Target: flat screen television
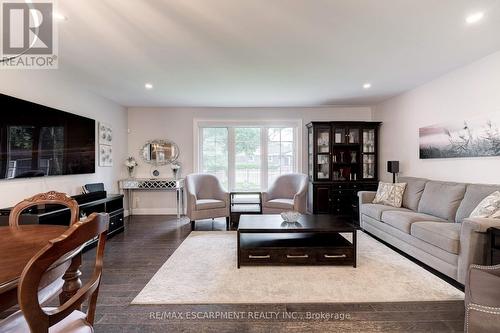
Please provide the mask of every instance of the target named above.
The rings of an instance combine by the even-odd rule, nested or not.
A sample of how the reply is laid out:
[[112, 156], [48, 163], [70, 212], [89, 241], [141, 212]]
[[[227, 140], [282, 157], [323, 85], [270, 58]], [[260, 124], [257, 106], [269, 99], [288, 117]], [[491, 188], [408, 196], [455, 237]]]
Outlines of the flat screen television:
[[0, 179], [7, 179], [95, 173], [95, 152], [96, 128], [94, 120], [52, 108], [1, 94], [0, 96]]

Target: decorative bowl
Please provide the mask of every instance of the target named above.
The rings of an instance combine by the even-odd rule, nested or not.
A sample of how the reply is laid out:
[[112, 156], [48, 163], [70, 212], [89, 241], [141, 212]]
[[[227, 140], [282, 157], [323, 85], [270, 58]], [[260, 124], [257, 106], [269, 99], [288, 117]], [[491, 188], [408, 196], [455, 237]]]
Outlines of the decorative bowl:
[[301, 215], [299, 212], [293, 211], [285, 211], [280, 214], [283, 220], [288, 223], [293, 223], [297, 222]]

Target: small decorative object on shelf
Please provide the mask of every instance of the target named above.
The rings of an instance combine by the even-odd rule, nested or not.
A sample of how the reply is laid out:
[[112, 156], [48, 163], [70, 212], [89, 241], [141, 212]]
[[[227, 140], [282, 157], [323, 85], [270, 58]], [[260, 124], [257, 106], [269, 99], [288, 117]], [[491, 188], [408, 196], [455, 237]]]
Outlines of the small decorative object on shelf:
[[178, 179], [178, 177], [180, 173], [181, 166], [179, 162], [175, 162], [171, 164], [171, 169], [173, 173], [174, 179]]
[[300, 217], [302, 215], [298, 212], [294, 211], [285, 211], [280, 214], [283, 220], [288, 223], [296, 223]]
[[134, 157], [131, 156], [127, 158], [124, 163], [127, 168], [129, 178], [133, 178], [134, 176], [135, 169], [138, 165], [138, 164], [134, 158]]
[[357, 163], [357, 152], [355, 151], [351, 151], [350, 156], [351, 154], [351, 164], [353, 164]]

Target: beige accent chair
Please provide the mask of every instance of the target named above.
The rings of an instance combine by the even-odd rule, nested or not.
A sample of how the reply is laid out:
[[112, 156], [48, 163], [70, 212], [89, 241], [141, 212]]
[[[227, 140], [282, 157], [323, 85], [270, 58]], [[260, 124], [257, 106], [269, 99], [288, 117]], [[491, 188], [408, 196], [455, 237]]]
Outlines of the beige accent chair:
[[500, 265], [492, 266], [471, 265], [468, 272], [467, 282], [465, 288], [465, 298], [466, 314], [464, 331], [467, 333], [481, 332], [482, 333], [489, 333], [500, 332]]
[[293, 173], [291, 174], [285, 174], [278, 177], [266, 192], [262, 192], [262, 204], [263, 214], [278, 214], [284, 211], [291, 210], [306, 214], [307, 207], [308, 175], [297, 173]]
[[210, 219], [225, 217], [226, 219], [226, 228], [229, 229], [229, 218], [230, 214], [229, 205], [229, 193], [224, 190], [216, 176], [209, 174], [190, 174], [185, 177], [187, 196], [187, 215], [191, 222], [191, 227], [193, 231], [195, 228], [195, 220]]

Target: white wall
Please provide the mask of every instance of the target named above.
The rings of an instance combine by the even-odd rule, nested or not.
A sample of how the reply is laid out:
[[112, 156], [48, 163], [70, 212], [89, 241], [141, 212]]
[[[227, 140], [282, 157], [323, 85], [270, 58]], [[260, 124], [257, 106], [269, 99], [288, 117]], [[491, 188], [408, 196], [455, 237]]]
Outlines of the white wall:
[[[302, 155], [302, 168], [305, 172], [307, 165], [307, 145], [305, 125], [311, 121], [355, 120], [366, 121], [372, 120], [372, 112], [370, 107], [322, 107], [320, 108], [128, 108], [128, 120], [130, 132], [128, 138], [129, 154], [135, 157], [140, 164], [137, 171], [136, 177], [150, 177], [151, 167], [143, 162], [139, 156], [139, 149], [147, 140], [156, 139], [168, 139], [176, 142], [180, 149], [180, 156], [179, 161], [183, 164], [182, 176], [194, 171], [193, 158], [194, 154], [193, 129], [193, 119], [230, 120], [262, 120], [301, 119], [303, 124]], [[134, 206], [134, 213], [175, 213], [175, 195], [171, 193], [149, 192], [143, 192], [135, 195]], [[171, 177], [171, 169], [167, 166], [159, 168], [163, 177]]]
[[81, 193], [81, 186], [86, 183], [95, 182], [104, 182], [108, 193], [117, 193], [117, 180], [121, 178], [124, 168], [121, 163], [127, 157], [127, 115], [125, 109], [117, 104], [91, 93], [83, 86], [77, 83], [78, 78], [73, 79], [63, 76], [58, 70], [1, 70], [0, 75], [0, 93], [23, 99], [58, 109], [112, 124], [114, 134], [113, 153], [114, 167], [100, 167], [96, 165], [96, 173], [86, 175], [56, 176], [19, 180], [0, 180], [0, 207], [8, 207], [34, 194], [51, 190], [61, 191], [72, 195]]
[[383, 122], [381, 133], [381, 148], [380, 171], [382, 178], [388, 180], [392, 176], [386, 172], [386, 160], [400, 160], [402, 175], [425, 177], [433, 179], [468, 182], [489, 183], [500, 183], [500, 157], [440, 159], [419, 160], [419, 128], [443, 122], [462, 121], [467, 118], [479, 117], [500, 112], [500, 51], [472, 64], [454, 71], [442, 77], [383, 103], [374, 108], [374, 118]]

